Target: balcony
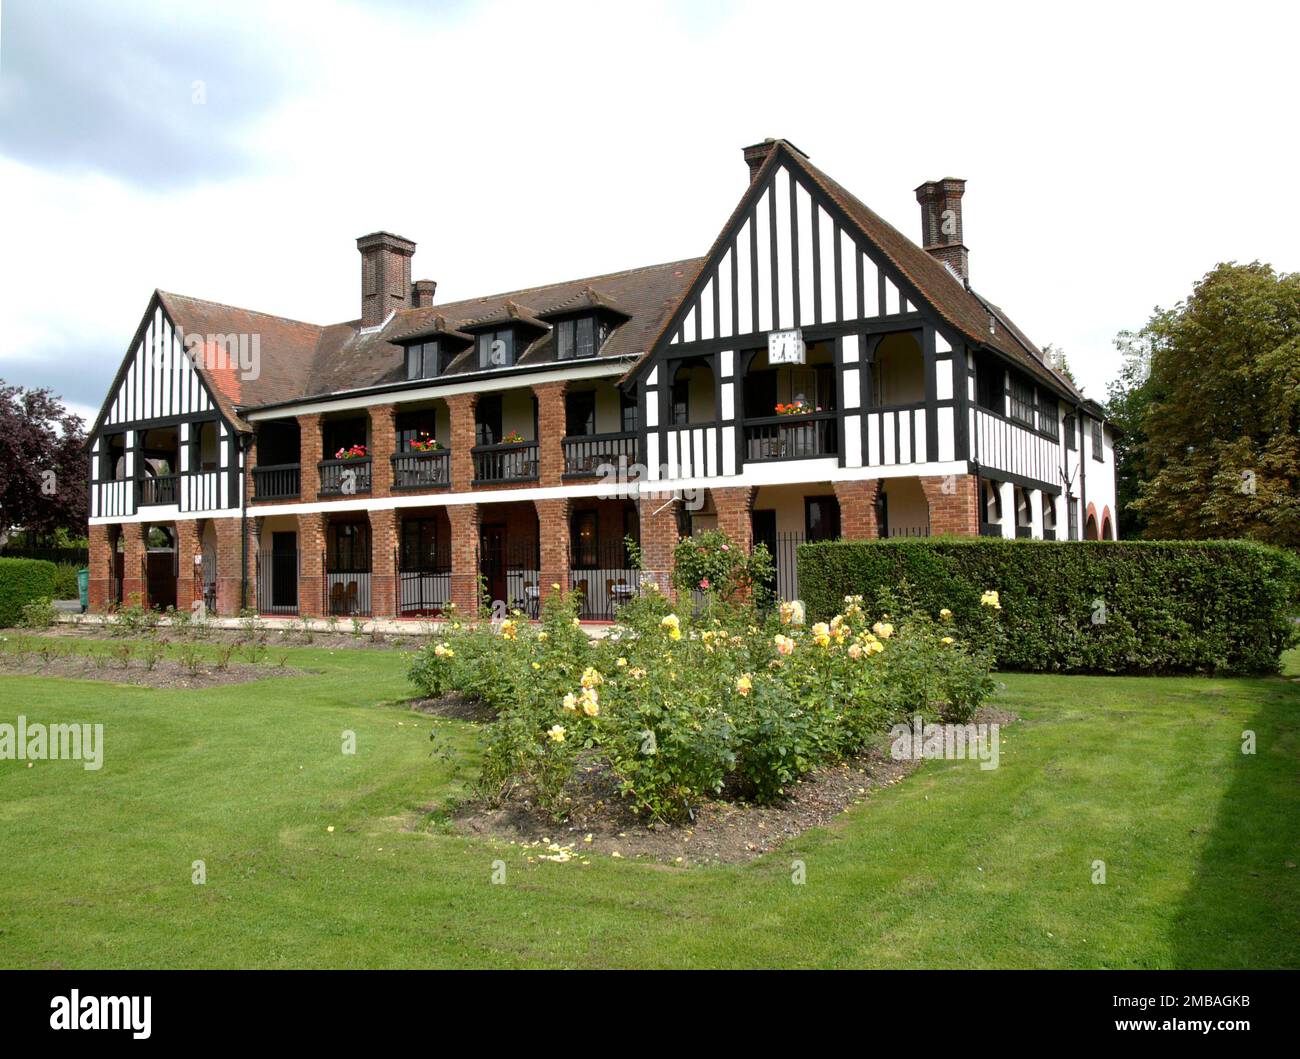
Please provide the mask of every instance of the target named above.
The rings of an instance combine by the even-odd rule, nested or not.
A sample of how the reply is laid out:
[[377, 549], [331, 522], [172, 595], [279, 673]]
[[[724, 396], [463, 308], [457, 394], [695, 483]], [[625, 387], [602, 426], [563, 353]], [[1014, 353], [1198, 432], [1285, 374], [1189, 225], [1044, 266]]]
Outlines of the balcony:
[[341, 496], [370, 494], [371, 488], [371, 457], [322, 460], [318, 465], [320, 476], [320, 496]]
[[393, 471], [393, 488], [400, 490], [413, 490], [447, 488], [450, 484], [450, 452], [444, 449], [428, 451], [410, 451], [393, 454], [391, 458]]
[[472, 452], [474, 467], [474, 484], [528, 481], [536, 481], [538, 477], [538, 446], [536, 442], [520, 442], [475, 447]]
[[776, 416], [745, 420], [745, 459], [751, 462], [759, 462], [834, 456], [838, 454], [837, 414], [832, 411], [793, 416]]
[[140, 506], [161, 505], [174, 505], [178, 503], [179, 474], [166, 474], [146, 477], [138, 481]]
[[278, 464], [253, 467], [254, 491], [253, 500], [273, 500], [296, 499], [300, 494], [301, 471], [298, 463]]
[[637, 446], [637, 435], [633, 432], [571, 436], [563, 439], [564, 463], [564, 477], [569, 478], [606, 476], [613, 473], [618, 481], [626, 481], [629, 466], [636, 462]]

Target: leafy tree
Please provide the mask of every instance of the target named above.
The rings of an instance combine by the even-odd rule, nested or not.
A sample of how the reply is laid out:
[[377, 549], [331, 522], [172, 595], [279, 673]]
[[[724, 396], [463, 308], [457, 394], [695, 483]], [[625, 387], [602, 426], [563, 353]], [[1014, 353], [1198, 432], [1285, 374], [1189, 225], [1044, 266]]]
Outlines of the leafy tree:
[[[1124, 540], [1145, 535], [1146, 520], [1140, 508], [1133, 506], [1139, 497], [1144, 465], [1145, 419], [1150, 406], [1152, 389], [1150, 370], [1153, 348], [1149, 326], [1141, 332], [1122, 331], [1114, 342], [1123, 357], [1118, 379], [1108, 383], [1107, 417], [1116, 429], [1114, 440], [1117, 495], [1119, 510], [1117, 533]], [[1169, 316], [1168, 311], [1156, 309], [1156, 315]]]
[[81, 418], [69, 412], [50, 390], [9, 386], [0, 379], [0, 546], [6, 542], [14, 528], [23, 528], [38, 534], [53, 534], [66, 529], [76, 536], [84, 536], [88, 506], [84, 425]]
[[[1157, 310], [1141, 331], [1127, 337], [1136, 368], [1118, 403], [1122, 415], [1130, 415], [1138, 425], [1135, 465], [1140, 474], [1133, 510], [1146, 521], [1148, 536], [1194, 538], [1243, 537], [1300, 548], [1300, 274], [1276, 273], [1270, 266], [1256, 262], [1246, 265], [1222, 263], [1195, 284], [1191, 297], [1171, 310]], [[1141, 382], [1136, 367], [1149, 355], [1149, 377]]]
[[1052, 343], [1048, 343], [1042, 347], [1045, 362], [1059, 373], [1063, 375], [1078, 388], [1078, 382], [1071, 369], [1064, 349]]

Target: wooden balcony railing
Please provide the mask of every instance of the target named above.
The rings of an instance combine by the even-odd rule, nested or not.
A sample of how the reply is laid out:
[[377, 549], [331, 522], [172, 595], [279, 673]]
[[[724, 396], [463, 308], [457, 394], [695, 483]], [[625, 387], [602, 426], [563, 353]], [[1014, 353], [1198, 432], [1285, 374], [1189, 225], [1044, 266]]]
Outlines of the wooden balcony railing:
[[139, 482], [139, 506], [156, 505], [173, 505], [178, 503], [178, 490], [179, 474], [173, 474], [143, 477]]
[[301, 471], [298, 463], [258, 466], [253, 468], [254, 490], [254, 500], [264, 500], [293, 499], [299, 497], [301, 484]]
[[450, 454], [447, 449], [430, 451], [408, 451], [394, 454], [391, 458], [393, 470], [393, 488], [404, 490], [447, 488], [450, 484]]
[[320, 474], [320, 495], [328, 496], [368, 494], [371, 490], [371, 457], [352, 459], [333, 459], [320, 461], [318, 465]]
[[571, 436], [563, 438], [564, 462], [564, 477], [616, 476], [617, 481], [626, 481], [629, 466], [636, 462], [637, 450], [637, 435], [633, 432]]
[[778, 416], [744, 420], [746, 461], [769, 461], [833, 456], [838, 454], [837, 415], [834, 411], [795, 416]]
[[474, 484], [517, 481], [533, 481], [538, 479], [538, 446], [536, 442], [519, 442], [475, 447], [472, 452], [474, 467]]

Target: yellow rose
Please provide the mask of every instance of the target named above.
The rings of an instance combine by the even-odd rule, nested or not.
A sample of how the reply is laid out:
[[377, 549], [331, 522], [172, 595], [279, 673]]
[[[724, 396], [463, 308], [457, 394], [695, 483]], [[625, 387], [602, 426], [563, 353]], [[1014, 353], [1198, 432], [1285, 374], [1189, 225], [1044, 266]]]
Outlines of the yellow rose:
[[941, 639], [942, 643], [946, 645], [950, 645], [955, 642], [953, 638], [949, 636], [946, 636]]
[[980, 600], [981, 605], [990, 607], [1001, 610], [998, 591], [990, 590], [983, 593]]
[[952, 616], [951, 610], [945, 607], [940, 610], [939, 615], [942, 620], [950, 620]]
[[892, 624], [887, 622], [878, 622], [873, 625], [872, 630], [876, 636], [882, 639], [888, 639], [894, 633], [894, 628]]
[[563, 725], [555, 724], [548, 730], [547, 734], [550, 739], [557, 743], [561, 743], [565, 741], [566, 734], [566, 730]]
[[735, 685], [737, 692], [743, 696], [747, 696], [753, 687], [751, 674], [746, 673], [741, 675], [737, 680]]

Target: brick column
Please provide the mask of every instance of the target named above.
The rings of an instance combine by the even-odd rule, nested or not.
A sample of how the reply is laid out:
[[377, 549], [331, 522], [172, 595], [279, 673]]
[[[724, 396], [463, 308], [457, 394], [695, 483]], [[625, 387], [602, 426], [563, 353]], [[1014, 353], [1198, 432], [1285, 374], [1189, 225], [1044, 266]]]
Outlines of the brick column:
[[100, 613], [107, 609], [114, 554], [112, 531], [117, 527], [106, 525], [90, 525], [89, 530], [89, 575], [88, 591], [89, 611]]
[[672, 597], [671, 578], [674, 550], [679, 540], [677, 516], [681, 501], [677, 499], [670, 499], [666, 494], [650, 494], [640, 498], [638, 502], [640, 541], [644, 567], [642, 575], [652, 579], [667, 596]]
[[123, 540], [123, 576], [122, 599], [124, 606], [139, 605], [148, 607], [146, 570], [147, 540], [148, 524], [137, 522], [123, 524], [121, 528]]
[[559, 584], [561, 592], [568, 591], [570, 582], [569, 527], [569, 499], [534, 500], [537, 516], [540, 553], [540, 593], [543, 600], [554, 593], [552, 584]]
[[879, 529], [876, 504], [880, 483], [877, 479], [834, 482], [834, 489], [840, 508], [841, 538], [849, 540], [876, 539], [879, 535]]
[[[213, 519], [217, 545], [217, 583], [216, 588], [217, 602], [216, 611], [219, 616], [237, 616], [241, 606], [241, 577], [242, 573], [241, 528], [242, 519], [236, 516]], [[250, 553], [249, 564], [250, 581], [252, 577], [253, 558]], [[251, 591], [247, 602], [251, 604], [253, 600]]]
[[244, 487], [246, 491], [246, 505], [251, 505], [255, 492], [255, 476], [254, 472], [257, 465], [258, 445], [255, 432], [253, 441], [244, 452], [245, 470], [246, 472], [243, 477]]
[[321, 617], [324, 612], [324, 559], [326, 532], [324, 515], [320, 513], [305, 513], [297, 516], [298, 530], [299, 570], [298, 599], [300, 616]]
[[532, 386], [537, 405], [539, 468], [539, 484], [543, 486], [557, 486], [561, 484], [564, 467], [564, 455], [562, 441], [565, 433], [566, 416], [564, 395], [567, 383], [560, 381], [540, 384]]
[[718, 528], [729, 536], [733, 544], [748, 554], [753, 544], [752, 521], [752, 509], [755, 492], [753, 487], [712, 488], [711, 493], [717, 515]]
[[478, 579], [479, 511], [477, 503], [448, 506], [447, 512], [450, 526], [451, 544], [450, 594], [458, 615], [461, 619], [471, 619], [477, 615], [480, 604], [478, 596]]
[[[202, 598], [201, 530], [202, 524], [200, 520], [179, 520], [175, 523], [177, 558], [176, 608], [178, 612], [191, 612], [194, 600]], [[197, 565], [194, 561], [196, 556], [201, 560]]]
[[397, 510], [370, 510], [369, 517], [371, 532], [371, 612], [374, 617], [392, 617], [398, 614], [398, 580], [396, 551], [400, 533], [399, 516]]
[[[449, 411], [451, 436], [449, 446], [451, 487], [454, 492], [469, 491], [474, 475], [471, 449], [475, 443], [475, 410], [478, 398], [478, 393], [452, 395], [446, 398]], [[474, 531], [474, 546], [477, 547], [477, 524]], [[453, 548], [455, 545], [455, 538], [453, 533]]]
[[[979, 536], [979, 492], [977, 475], [921, 476], [919, 481], [929, 503], [929, 518], [931, 535]], [[1014, 509], [1010, 516], [1014, 522]]]
[[370, 442], [368, 450], [371, 456], [371, 472], [372, 478], [371, 495], [376, 496], [387, 496], [391, 494], [393, 475], [391, 456], [396, 452], [396, 428], [395, 423], [396, 409], [394, 405], [381, 405], [370, 408]]
[[316, 414], [298, 416], [298, 421], [300, 432], [300, 494], [303, 501], [315, 501], [318, 497], [320, 489], [320, 474], [318, 464], [322, 457], [322, 446], [321, 417]]

